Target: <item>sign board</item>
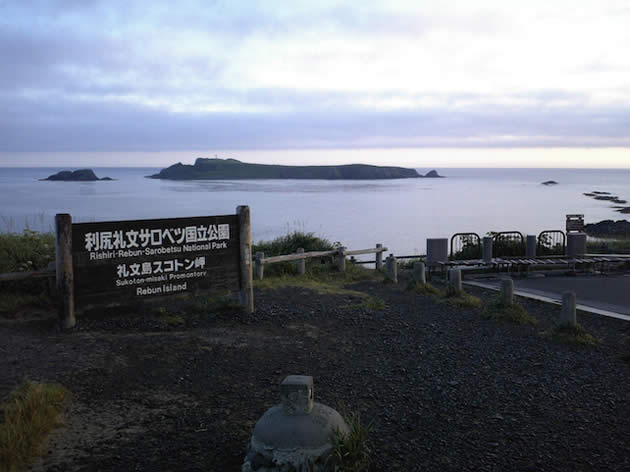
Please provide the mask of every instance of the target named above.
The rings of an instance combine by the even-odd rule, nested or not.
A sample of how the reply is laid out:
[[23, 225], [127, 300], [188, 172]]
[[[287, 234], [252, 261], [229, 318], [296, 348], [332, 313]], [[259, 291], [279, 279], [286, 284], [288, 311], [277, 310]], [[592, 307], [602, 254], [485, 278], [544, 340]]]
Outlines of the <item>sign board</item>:
[[570, 215], [566, 215], [566, 232], [584, 232], [584, 214], [572, 214]]
[[72, 224], [72, 262], [74, 282], [74, 295], [78, 304], [102, 301], [142, 300], [153, 297], [202, 291], [238, 291], [240, 286], [240, 236], [238, 215], [185, 218], [104, 222]]

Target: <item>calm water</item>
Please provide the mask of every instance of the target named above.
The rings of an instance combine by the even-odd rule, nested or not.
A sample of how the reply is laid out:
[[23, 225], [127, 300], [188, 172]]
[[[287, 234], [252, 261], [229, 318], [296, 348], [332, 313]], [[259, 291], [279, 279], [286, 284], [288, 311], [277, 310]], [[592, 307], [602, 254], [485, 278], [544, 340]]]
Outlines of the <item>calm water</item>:
[[[371, 247], [380, 241], [397, 255], [423, 253], [427, 237], [449, 237], [456, 232], [478, 232], [516, 230], [531, 234], [547, 229], [563, 229], [566, 213], [583, 213], [587, 222], [624, 217], [611, 209], [609, 203], [585, 197], [581, 193], [595, 190], [608, 191], [630, 201], [630, 170], [504, 169], [444, 169], [439, 172], [449, 177], [444, 179], [412, 179], [385, 181], [310, 181], [284, 180], [236, 181], [163, 181], [143, 178], [160, 170], [151, 168], [94, 168], [98, 177], [109, 176], [118, 180], [111, 182], [41, 182], [37, 180], [63, 169], [57, 168], [0, 168], [0, 230], [5, 231], [21, 231], [26, 225], [35, 230], [52, 230], [54, 213], [65, 212], [72, 214], [74, 221], [96, 221], [209, 215], [234, 213], [236, 205], [247, 204], [252, 210], [253, 240], [269, 239], [293, 230], [312, 231], [352, 248]], [[560, 185], [548, 187], [539, 184], [546, 180], [556, 180]]]

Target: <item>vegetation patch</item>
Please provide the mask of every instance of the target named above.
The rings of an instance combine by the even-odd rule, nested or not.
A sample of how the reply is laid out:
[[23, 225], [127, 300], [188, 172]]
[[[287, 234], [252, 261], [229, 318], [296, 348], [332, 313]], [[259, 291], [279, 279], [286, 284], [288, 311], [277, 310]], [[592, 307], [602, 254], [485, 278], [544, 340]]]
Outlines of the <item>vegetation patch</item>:
[[331, 267], [313, 267], [303, 276], [284, 274], [266, 277], [262, 280], [254, 280], [254, 287], [265, 289], [274, 289], [290, 287], [303, 288], [312, 290], [322, 294], [345, 295], [355, 296], [365, 298], [370, 297], [365, 293], [345, 288], [346, 285], [365, 281], [381, 280], [383, 275], [376, 271], [364, 268], [360, 266], [352, 264], [346, 264], [346, 271], [342, 273]]
[[423, 284], [416, 281], [414, 281], [409, 283], [406, 289], [408, 291], [412, 291], [418, 294], [423, 295], [428, 295], [443, 296], [442, 291], [432, 285], [428, 283]]
[[598, 343], [598, 340], [590, 334], [589, 334], [587, 330], [579, 324], [573, 325], [558, 325], [542, 332], [542, 336], [551, 340], [570, 344], [589, 345], [594, 345]]
[[463, 308], [478, 308], [482, 307], [482, 300], [475, 296], [469, 294], [463, 291], [459, 293], [455, 292], [449, 292], [447, 291], [441, 298], [442, 301], [455, 306]]
[[0, 470], [8, 472], [15, 472], [25, 469], [28, 464], [40, 451], [41, 446], [48, 433], [59, 424], [59, 415], [62, 411], [64, 402], [69, 396], [69, 392], [60, 385], [25, 381], [12, 391], [7, 400], [1, 405], [2, 421], [0, 425]]
[[372, 449], [368, 439], [368, 436], [371, 429], [371, 424], [366, 426], [362, 425], [359, 412], [344, 416], [345, 421], [349, 428], [349, 432], [345, 434], [338, 430], [333, 433], [332, 444], [333, 447], [328, 460], [332, 470], [336, 472], [362, 472], [368, 470], [371, 460]]
[[504, 322], [527, 325], [532, 325], [537, 324], [537, 320], [526, 311], [523, 306], [516, 303], [509, 305], [504, 304], [500, 301], [495, 301], [487, 306], [483, 314], [483, 318]]
[[[325, 251], [329, 251], [341, 244], [337, 243], [334, 244], [327, 239], [317, 236], [313, 232], [294, 231], [282, 236], [278, 237], [270, 241], [261, 241], [257, 242], [252, 245], [252, 255], [262, 251], [266, 257], [270, 257], [293, 254], [297, 253], [298, 248], [304, 249], [304, 252]], [[297, 274], [297, 265], [295, 261], [270, 264], [265, 264], [264, 270], [265, 276], [269, 276], [287, 274]], [[329, 267], [332, 264], [333, 256], [322, 258], [316, 258], [306, 259], [306, 267], [307, 271], [314, 267], [325, 265]]]

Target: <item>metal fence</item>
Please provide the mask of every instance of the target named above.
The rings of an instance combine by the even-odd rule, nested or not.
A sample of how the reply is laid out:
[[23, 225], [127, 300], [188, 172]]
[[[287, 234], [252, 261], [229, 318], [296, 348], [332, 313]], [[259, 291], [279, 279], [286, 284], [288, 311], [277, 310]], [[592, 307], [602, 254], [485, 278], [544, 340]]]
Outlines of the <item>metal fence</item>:
[[480, 259], [482, 255], [481, 237], [476, 233], [456, 233], [451, 237], [450, 244], [450, 260], [467, 260]]
[[493, 257], [525, 256], [525, 239], [522, 233], [515, 231], [508, 231], [504, 232], [491, 233], [493, 238]]
[[566, 236], [564, 232], [560, 230], [545, 230], [540, 233], [537, 238], [536, 256], [549, 256], [556, 255], [561, 256], [565, 254], [566, 242]]

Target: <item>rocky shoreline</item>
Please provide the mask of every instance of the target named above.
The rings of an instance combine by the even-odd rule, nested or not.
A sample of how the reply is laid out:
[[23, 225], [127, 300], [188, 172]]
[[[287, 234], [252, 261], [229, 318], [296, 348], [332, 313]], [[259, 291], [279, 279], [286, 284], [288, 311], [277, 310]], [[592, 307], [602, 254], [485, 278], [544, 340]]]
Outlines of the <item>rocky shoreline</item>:
[[[321, 294], [305, 288], [255, 289], [256, 309], [251, 316], [218, 309], [185, 315], [176, 324], [177, 308], [166, 308], [168, 317], [159, 318], [139, 308], [109, 309], [83, 316], [75, 333], [62, 334], [54, 330], [54, 315], [0, 322], [1, 369], [0, 390], [2, 397], [25, 377], [62, 383], [74, 395], [63, 426], [54, 435], [32, 470], [76, 471], [167, 470], [239, 471], [255, 421], [278, 400], [278, 385], [287, 373], [313, 375], [319, 401], [342, 410], [359, 412], [364, 424], [371, 423], [372, 471], [587, 470], [623, 470], [628, 467], [630, 419], [627, 393], [630, 389], [629, 364], [619, 356], [627, 356], [630, 323], [579, 312], [578, 321], [602, 342], [595, 346], [566, 345], [547, 340], [539, 333], [553, 325], [559, 308], [525, 299], [520, 302], [540, 323], [535, 326], [502, 324], [483, 318], [479, 309], [454, 307], [432, 297], [404, 291], [405, 273], [397, 286], [376, 281], [346, 287], [382, 301], [381, 309], [368, 309], [363, 298], [352, 294]], [[470, 291], [489, 303], [495, 295], [479, 289]]]

